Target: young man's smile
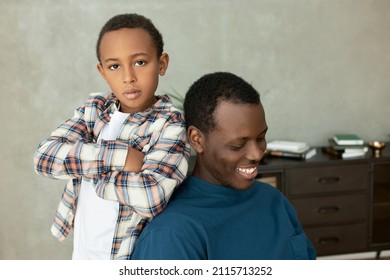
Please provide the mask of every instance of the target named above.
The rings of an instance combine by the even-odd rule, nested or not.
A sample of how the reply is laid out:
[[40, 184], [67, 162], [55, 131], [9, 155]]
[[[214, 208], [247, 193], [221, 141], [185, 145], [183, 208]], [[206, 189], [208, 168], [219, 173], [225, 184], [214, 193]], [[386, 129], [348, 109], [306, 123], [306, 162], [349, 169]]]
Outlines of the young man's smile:
[[247, 168], [239, 167], [235, 169], [246, 179], [251, 180], [253, 180], [257, 175], [257, 166], [249, 168]]

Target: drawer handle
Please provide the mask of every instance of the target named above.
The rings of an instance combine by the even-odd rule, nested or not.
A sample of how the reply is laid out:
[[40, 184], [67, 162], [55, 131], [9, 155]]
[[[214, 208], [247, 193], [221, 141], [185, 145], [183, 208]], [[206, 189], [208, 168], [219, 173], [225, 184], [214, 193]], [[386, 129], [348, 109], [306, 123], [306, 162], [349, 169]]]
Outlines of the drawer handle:
[[322, 178], [319, 178], [318, 181], [319, 183], [324, 184], [332, 184], [336, 183], [340, 181], [340, 178], [338, 177], [326, 177]]
[[337, 244], [341, 239], [338, 237], [326, 237], [322, 238], [320, 238], [316, 241], [321, 245], [330, 245]]
[[339, 211], [341, 209], [337, 206], [331, 206], [329, 207], [323, 207], [316, 209], [317, 212], [323, 214], [335, 213]]

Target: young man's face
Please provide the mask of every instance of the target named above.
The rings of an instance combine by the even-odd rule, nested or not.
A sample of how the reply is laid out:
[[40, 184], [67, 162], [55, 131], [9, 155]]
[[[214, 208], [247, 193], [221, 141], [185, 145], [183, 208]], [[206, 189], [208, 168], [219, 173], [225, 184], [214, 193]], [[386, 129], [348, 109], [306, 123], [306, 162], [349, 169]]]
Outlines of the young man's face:
[[100, 48], [100, 59], [101, 63], [97, 66], [99, 71], [108, 84], [115, 95], [118, 99], [121, 105], [121, 111], [127, 113], [131, 113], [143, 111], [151, 106], [155, 103], [155, 97], [154, 95], [158, 85], [159, 75], [164, 75], [168, 65], [169, 58], [167, 54], [164, 54], [158, 59], [156, 49], [151, 37], [145, 30], [138, 28], [133, 29], [123, 28], [118, 30], [109, 32], [104, 35], [101, 41]]
[[210, 132], [204, 139], [203, 152], [201, 156], [200, 173], [195, 175], [206, 181], [240, 190], [244, 190], [250, 188], [257, 173], [257, 168], [259, 163], [263, 156], [266, 149], [266, 142], [265, 138], [267, 127], [264, 111], [262, 105], [250, 104], [236, 104], [226, 101], [222, 101], [218, 106], [215, 112], [217, 127]]

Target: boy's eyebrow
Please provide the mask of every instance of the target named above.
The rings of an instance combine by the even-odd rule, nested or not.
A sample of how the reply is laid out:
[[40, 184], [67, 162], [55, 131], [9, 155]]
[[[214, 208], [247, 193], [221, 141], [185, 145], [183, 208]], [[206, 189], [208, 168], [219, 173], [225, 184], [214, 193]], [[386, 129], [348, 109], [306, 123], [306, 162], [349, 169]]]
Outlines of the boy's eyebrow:
[[108, 58], [103, 61], [106, 63], [107, 63], [111, 61], [115, 62], [119, 60], [119, 59], [112, 58]]
[[[149, 56], [149, 54], [142, 52], [138, 53], [136, 53], [129, 56], [131, 58], [137, 57], [140, 56]], [[121, 60], [117, 58], [108, 58], [103, 61], [106, 63], [111, 61], [115, 61], [114, 62]]]

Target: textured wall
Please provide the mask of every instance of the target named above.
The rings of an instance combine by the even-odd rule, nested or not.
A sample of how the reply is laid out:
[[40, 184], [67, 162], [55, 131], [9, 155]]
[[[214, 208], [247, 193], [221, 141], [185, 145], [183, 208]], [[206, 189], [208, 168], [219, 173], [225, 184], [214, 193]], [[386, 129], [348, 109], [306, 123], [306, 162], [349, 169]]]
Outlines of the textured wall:
[[377, 139], [389, 140], [390, 98], [390, 0], [199, 0], [93, 1], [81, 0], [55, 1], [1, 0], [0, 5], [0, 70], [1, 118], [4, 122], [1, 134], [0, 203], [1, 222], [0, 231], [0, 259], [70, 259], [72, 243], [71, 238], [60, 244], [50, 233], [50, 225], [65, 182], [41, 178], [33, 172], [32, 157], [37, 145], [61, 122], [72, 116], [74, 109], [93, 91], [104, 91], [108, 88], [96, 72], [95, 43], [99, 29], [107, 19], [117, 13], [130, 12], [142, 13], [153, 20], [163, 34], [171, 60], [167, 75], [161, 79], [160, 91], [184, 93], [193, 81], [208, 72], [221, 70], [235, 72], [251, 82], [261, 93], [270, 128], [268, 139], [285, 139], [306, 141], [313, 145], [324, 145], [328, 137], [337, 132], [356, 132], [366, 140]]

